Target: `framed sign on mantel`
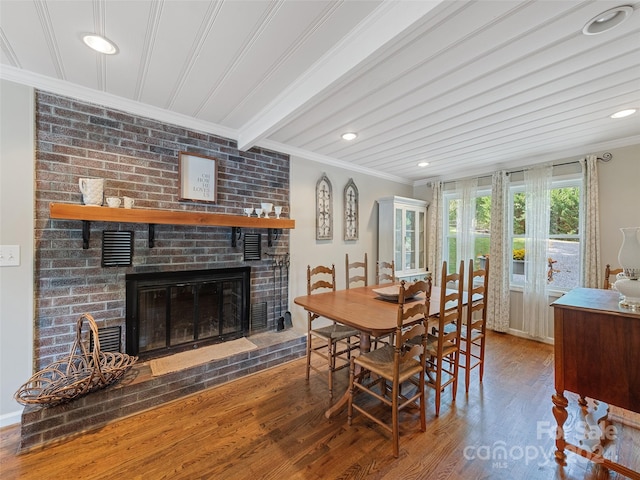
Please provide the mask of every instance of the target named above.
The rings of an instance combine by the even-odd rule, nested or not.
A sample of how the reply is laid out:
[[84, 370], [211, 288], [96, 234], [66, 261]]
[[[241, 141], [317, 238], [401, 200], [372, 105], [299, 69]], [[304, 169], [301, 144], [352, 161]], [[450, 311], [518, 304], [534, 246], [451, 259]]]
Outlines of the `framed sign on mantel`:
[[216, 202], [217, 194], [217, 159], [199, 154], [187, 152], [179, 152], [179, 199], [184, 200], [204, 202]]

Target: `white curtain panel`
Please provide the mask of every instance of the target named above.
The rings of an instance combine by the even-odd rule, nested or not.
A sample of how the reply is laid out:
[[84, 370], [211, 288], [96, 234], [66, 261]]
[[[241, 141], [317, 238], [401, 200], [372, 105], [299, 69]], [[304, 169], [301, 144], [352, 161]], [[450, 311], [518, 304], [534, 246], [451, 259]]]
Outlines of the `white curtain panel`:
[[537, 338], [547, 337], [546, 327], [549, 313], [549, 303], [546, 290], [547, 282], [548, 251], [550, 216], [550, 192], [552, 173], [552, 165], [543, 165], [525, 171], [525, 214], [526, 222], [525, 245], [525, 281], [523, 293], [523, 310], [524, 330], [530, 335]]
[[431, 184], [432, 190], [432, 201], [429, 210], [428, 255], [427, 266], [432, 275], [432, 281], [435, 286], [439, 284], [441, 273], [442, 252], [443, 222], [442, 212], [443, 204], [443, 197], [442, 182], [434, 182]]
[[487, 297], [487, 328], [500, 332], [507, 332], [509, 328], [510, 302], [509, 275], [509, 264], [511, 260], [511, 249], [509, 243], [508, 205], [508, 176], [505, 171], [493, 173], [492, 180], [491, 215], [489, 261], [489, 276]]
[[585, 159], [581, 159], [580, 163], [582, 167], [583, 181], [582, 197], [583, 215], [582, 229], [583, 239], [581, 246], [581, 254], [583, 265], [582, 280], [581, 285], [588, 288], [601, 288], [603, 281], [603, 276], [600, 246], [600, 227], [598, 193], [598, 182], [597, 159], [596, 155], [589, 155]]
[[456, 227], [457, 231], [456, 238], [456, 256], [458, 263], [463, 260], [466, 266], [469, 259], [474, 259], [475, 253], [475, 222], [476, 206], [477, 184], [477, 178], [465, 180], [455, 182], [456, 197], [460, 199], [456, 220]]

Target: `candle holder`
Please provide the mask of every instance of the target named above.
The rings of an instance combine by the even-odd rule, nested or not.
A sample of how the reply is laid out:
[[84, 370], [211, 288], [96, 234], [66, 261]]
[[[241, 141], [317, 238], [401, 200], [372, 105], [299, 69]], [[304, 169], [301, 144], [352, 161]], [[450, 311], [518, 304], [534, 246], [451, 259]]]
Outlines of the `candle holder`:
[[634, 309], [640, 309], [640, 246], [640, 227], [620, 228], [623, 235], [623, 242], [619, 251], [618, 260], [623, 269], [623, 273], [617, 275], [617, 280], [614, 284], [614, 288], [623, 296], [620, 302], [620, 305]]
[[261, 208], [265, 215], [265, 218], [269, 217], [270, 212], [271, 213], [273, 206], [273, 204], [271, 203], [261, 203]]

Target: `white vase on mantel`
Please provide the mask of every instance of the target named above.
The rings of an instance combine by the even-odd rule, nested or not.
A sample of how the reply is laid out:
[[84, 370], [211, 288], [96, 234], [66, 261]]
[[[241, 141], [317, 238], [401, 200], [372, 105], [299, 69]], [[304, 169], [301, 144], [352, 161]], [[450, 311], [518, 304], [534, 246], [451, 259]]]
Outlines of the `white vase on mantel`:
[[623, 273], [618, 274], [614, 287], [622, 296], [620, 305], [636, 309], [640, 308], [640, 227], [620, 228], [623, 235], [623, 242], [619, 251], [618, 260], [623, 269]]

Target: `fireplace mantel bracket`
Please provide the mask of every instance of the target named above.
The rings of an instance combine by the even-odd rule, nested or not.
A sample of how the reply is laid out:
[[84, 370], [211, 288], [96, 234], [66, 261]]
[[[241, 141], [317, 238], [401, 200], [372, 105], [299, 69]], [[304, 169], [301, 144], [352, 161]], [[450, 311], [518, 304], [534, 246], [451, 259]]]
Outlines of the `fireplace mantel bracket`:
[[83, 220], [82, 223], [82, 227], [83, 247], [81, 247], [85, 250], [89, 248], [90, 232], [90, 225], [91, 221]]
[[155, 244], [155, 224], [148, 224], [148, 244], [149, 248], [154, 248]]
[[[82, 220], [82, 248], [86, 250], [89, 248], [90, 238], [90, 229], [91, 221], [86, 220]], [[155, 224], [149, 224], [148, 227], [149, 236], [148, 239], [148, 244], [149, 248], [154, 248], [155, 244]]]
[[237, 245], [238, 240], [240, 240], [242, 234], [241, 233], [241, 228], [239, 227], [231, 227], [231, 246], [235, 248]]
[[273, 242], [278, 239], [279, 236], [281, 232], [281, 229], [268, 228], [268, 246], [271, 247], [273, 246]]

